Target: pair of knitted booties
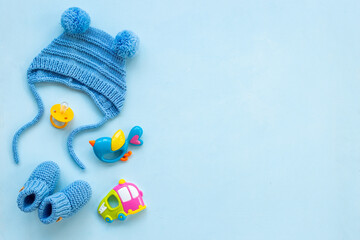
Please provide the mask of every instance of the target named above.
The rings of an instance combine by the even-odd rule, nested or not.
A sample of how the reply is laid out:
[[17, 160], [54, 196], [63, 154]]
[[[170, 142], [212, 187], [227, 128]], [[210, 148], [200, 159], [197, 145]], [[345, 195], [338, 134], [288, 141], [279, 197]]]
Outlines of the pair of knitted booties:
[[91, 197], [92, 192], [90, 186], [87, 182], [79, 180], [72, 183], [59, 192], [53, 194], [60, 174], [60, 170], [57, 164], [51, 161], [41, 163], [41, 164], [36, 167], [25, 184], [20, 190], [17, 200], [18, 207], [25, 212], [31, 212], [38, 208], [38, 214], [40, 221], [46, 224], [57, 222], [74, 214], [84, 206], [88, 202]]

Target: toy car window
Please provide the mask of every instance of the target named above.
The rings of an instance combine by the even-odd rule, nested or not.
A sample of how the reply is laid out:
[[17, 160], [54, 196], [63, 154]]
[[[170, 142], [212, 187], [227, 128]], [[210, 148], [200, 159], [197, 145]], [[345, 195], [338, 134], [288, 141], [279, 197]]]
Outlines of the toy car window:
[[118, 193], [120, 197], [123, 202], [127, 202], [127, 201], [131, 200], [131, 197], [129, 192], [127, 188], [128, 187], [122, 187], [122, 188], [118, 190]]
[[137, 189], [133, 186], [130, 185], [128, 186], [132, 196], [134, 198], [138, 197], [139, 194]]
[[107, 200], [107, 201], [111, 208], [116, 208], [119, 204], [118, 200], [117, 199], [114, 195], [111, 195]]

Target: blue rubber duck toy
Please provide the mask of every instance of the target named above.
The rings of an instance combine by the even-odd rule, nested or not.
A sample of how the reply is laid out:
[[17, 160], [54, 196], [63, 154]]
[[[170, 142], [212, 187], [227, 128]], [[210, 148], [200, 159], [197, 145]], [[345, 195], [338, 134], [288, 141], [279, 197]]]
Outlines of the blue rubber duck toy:
[[139, 146], [143, 144], [143, 141], [140, 139], [143, 133], [142, 127], [136, 126], [131, 129], [127, 139], [125, 139], [125, 133], [120, 129], [114, 134], [112, 138], [108, 137], [104, 137], [94, 140], [88, 142], [93, 146], [93, 150], [95, 154], [100, 160], [105, 162], [110, 163], [116, 162], [120, 160], [123, 161], [127, 161], [132, 152], [128, 150], [129, 144]]

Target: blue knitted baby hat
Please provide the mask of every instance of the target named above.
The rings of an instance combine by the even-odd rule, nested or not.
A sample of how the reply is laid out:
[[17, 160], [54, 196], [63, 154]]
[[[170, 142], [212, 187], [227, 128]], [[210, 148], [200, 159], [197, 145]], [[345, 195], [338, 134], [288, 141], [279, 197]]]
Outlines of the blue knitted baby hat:
[[139, 43], [138, 37], [133, 33], [129, 31], [122, 31], [114, 38], [108, 34], [98, 29], [90, 27], [90, 19], [88, 14], [84, 11], [78, 8], [70, 8], [64, 12], [61, 18], [61, 24], [66, 31], [55, 39], [33, 60], [27, 72], [28, 83], [38, 105], [38, 113], [34, 119], [25, 125], [16, 132], [13, 141], [13, 153], [16, 164], [19, 162], [18, 149], [17, 145], [20, 134], [25, 130], [38, 122], [44, 112], [43, 103], [35, 87], [35, 83], [46, 82], [60, 83], [75, 89], [83, 91], [89, 95], [104, 115], [103, 119], [98, 123], [80, 127], [72, 131], [68, 138], [67, 145], [69, 153], [76, 163], [84, 170], [85, 167], [75, 154], [72, 143], [75, 135], [84, 130], [96, 128], [103, 125], [106, 121], [117, 116], [120, 112], [123, 106], [126, 92], [125, 69], [126, 58], [131, 58], [136, 53]]
[[72, 183], [61, 191], [45, 198], [41, 203], [39, 207], [38, 214], [40, 221], [46, 224], [52, 223], [60, 220], [66, 218], [70, 217], [80, 210], [91, 198], [92, 192], [90, 185], [84, 181], [79, 180]]
[[26, 212], [30, 212], [38, 208], [43, 199], [54, 192], [55, 187], [59, 178], [60, 170], [57, 164], [51, 161], [47, 161], [42, 163], [36, 167], [32, 173], [27, 181], [21, 189], [18, 196], [17, 201], [18, 206], [22, 211]]

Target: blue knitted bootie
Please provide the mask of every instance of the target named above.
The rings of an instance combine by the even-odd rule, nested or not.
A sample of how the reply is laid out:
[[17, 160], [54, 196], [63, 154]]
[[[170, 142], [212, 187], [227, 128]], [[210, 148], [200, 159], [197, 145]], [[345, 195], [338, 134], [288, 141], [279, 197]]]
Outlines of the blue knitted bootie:
[[64, 218], [67, 218], [73, 215], [87, 203], [91, 197], [92, 193], [90, 185], [87, 182], [78, 180], [72, 183], [61, 191], [45, 198], [41, 204], [38, 211], [38, 215], [41, 222], [47, 224], [60, 221]]
[[53, 193], [56, 184], [59, 178], [60, 170], [57, 164], [51, 161], [47, 161], [42, 163], [36, 167], [25, 184], [21, 189], [18, 196], [17, 201], [18, 206], [22, 211], [26, 212], [30, 212], [35, 210], [39, 206], [43, 199]]

